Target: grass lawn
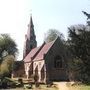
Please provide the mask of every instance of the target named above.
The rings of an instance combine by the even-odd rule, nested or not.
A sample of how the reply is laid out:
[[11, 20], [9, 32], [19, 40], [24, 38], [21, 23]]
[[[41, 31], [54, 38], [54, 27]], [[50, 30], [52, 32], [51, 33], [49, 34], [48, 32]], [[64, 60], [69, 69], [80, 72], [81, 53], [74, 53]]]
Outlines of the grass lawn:
[[[80, 84], [81, 85], [76, 84], [72, 86], [71, 83], [72, 82], [58, 82], [60, 83], [56, 83], [58, 88], [57, 90], [90, 90], [90, 85]], [[53, 88], [53, 90], [54, 90], [54, 89]]]
[[[45, 85], [40, 85], [40, 87], [36, 88], [34, 84], [32, 89], [25, 89], [21, 88], [11, 89], [8, 90], [61, 90], [63, 89], [59, 89], [55, 87], [48, 87]], [[77, 85], [75, 86], [69, 86], [68, 90], [90, 90], [90, 85]]]
[[[58, 90], [58, 88], [56, 87], [48, 87], [45, 85], [40, 85], [37, 89], [34, 84], [31, 90]], [[25, 90], [27, 90], [26, 88]]]
[[[90, 85], [77, 85], [75, 86], [69, 86], [69, 90], [90, 90]], [[35, 85], [33, 85], [33, 89], [30, 90], [61, 90], [55, 87], [48, 87], [45, 85], [40, 85], [40, 87], [39, 88], [35, 88]], [[25, 90], [27, 90], [26, 88]]]
[[90, 85], [77, 85], [76, 86], [72, 86], [68, 87], [71, 89], [69, 90], [90, 90]]
[[[14, 90], [63, 90], [65, 89], [61, 89], [53, 86], [52, 87], [48, 87], [45, 85], [40, 85], [37, 89], [34, 84], [32, 87], [32, 89], [28, 89], [20, 88], [13, 89]], [[90, 90], [90, 85], [77, 85], [73, 86], [66, 86], [69, 88], [64, 90]], [[61, 85], [61, 87], [62, 87], [62, 86]], [[12, 89], [11, 89], [11, 90], [12, 90]]]

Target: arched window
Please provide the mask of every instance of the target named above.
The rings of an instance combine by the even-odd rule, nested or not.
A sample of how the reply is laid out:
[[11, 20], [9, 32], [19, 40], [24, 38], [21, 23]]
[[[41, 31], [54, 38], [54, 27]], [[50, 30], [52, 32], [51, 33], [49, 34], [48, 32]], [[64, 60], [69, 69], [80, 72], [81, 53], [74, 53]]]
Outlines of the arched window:
[[54, 60], [54, 67], [57, 68], [62, 68], [62, 59], [59, 55], [55, 57]]

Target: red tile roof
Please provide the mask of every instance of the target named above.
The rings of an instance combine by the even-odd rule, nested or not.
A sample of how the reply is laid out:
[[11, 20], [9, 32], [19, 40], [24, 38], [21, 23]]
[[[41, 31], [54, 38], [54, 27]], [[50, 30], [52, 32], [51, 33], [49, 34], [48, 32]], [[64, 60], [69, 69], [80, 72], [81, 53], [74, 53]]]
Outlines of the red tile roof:
[[54, 43], [56, 41], [51, 41], [53, 42], [50, 42], [44, 45], [43, 47], [34, 59], [35, 60], [40, 60], [44, 58], [44, 56], [50, 49]]
[[32, 49], [29, 54], [25, 57], [24, 62], [29, 62], [33, 59], [30, 58], [34, 57], [35, 53], [36, 54], [40, 47], [35, 47], [37, 48]]

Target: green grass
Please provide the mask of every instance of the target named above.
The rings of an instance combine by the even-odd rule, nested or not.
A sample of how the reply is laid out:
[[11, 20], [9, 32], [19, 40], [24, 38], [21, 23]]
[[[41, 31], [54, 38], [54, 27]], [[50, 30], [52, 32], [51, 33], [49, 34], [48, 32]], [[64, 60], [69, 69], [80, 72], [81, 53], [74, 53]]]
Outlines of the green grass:
[[[37, 90], [35, 89], [40, 90], [58, 90], [58, 88], [54, 87], [48, 87], [45, 85], [41, 85], [37, 88], [36, 89], [35, 85], [33, 85], [32, 89], [29, 89], [30, 90]], [[29, 90], [27, 89], [25, 89], [25, 90]]]
[[[40, 87], [36, 88], [34, 84], [32, 89], [24, 89], [24, 90], [59, 90], [58, 88], [55, 87], [48, 87], [46, 85], [40, 85]], [[69, 90], [90, 90], [90, 85], [76, 85], [76, 86], [69, 86]], [[23, 88], [16, 88], [16, 89], [13, 89], [13, 90], [23, 90]], [[12, 89], [11, 89], [12, 90]]]
[[90, 85], [77, 85], [75, 86], [70, 86], [70, 90], [90, 90]]
[[[40, 84], [40, 86], [38, 88], [35, 87], [34, 83], [32, 89], [24, 89], [24, 88], [18, 88], [18, 87], [16, 89], [13, 89], [13, 90], [23, 90], [23, 89], [25, 90], [59, 90], [57, 87], [55, 87], [56, 85], [55, 86], [48, 87], [46, 85], [43, 84]], [[69, 88], [69, 90], [90, 90], [90, 84], [88, 85], [81, 84], [81, 85], [74, 85], [74, 86], [71, 86], [70, 83], [67, 83], [67, 86]], [[7, 80], [11, 81], [16, 83], [16, 81], [6, 77]], [[27, 83], [26, 85], [28, 85]], [[11, 90], [12, 90], [12, 89]]]

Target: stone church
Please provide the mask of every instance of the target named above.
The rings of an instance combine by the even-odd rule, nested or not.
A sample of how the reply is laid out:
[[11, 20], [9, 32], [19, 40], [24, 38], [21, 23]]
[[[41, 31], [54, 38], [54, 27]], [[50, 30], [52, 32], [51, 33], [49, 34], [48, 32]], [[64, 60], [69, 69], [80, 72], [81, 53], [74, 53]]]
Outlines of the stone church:
[[64, 80], [68, 80], [68, 77], [66, 69], [67, 69], [67, 63], [66, 65], [67, 60], [64, 52], [65, 51], [62, 44], [61, 43], [59, 38], [58, 38], [55, 40], [51, 42], [47, 43], [44, 42], [41, 46], [37, 47], [36, 34], [35, 36], [34, 26], [32, 18], [32, 15], [30, 18], [30, 22], [28, 26], [27, 34], [25, 36], [25, 40], [23, 54], [24, 67], [25, 71], [25, 75], [27, 79], [31, 77], [33, 75], [38, 75], [39, 80], [37, 81], [41, 82], [45, 82], [44, 83], [51, 81], [57, 81]]

